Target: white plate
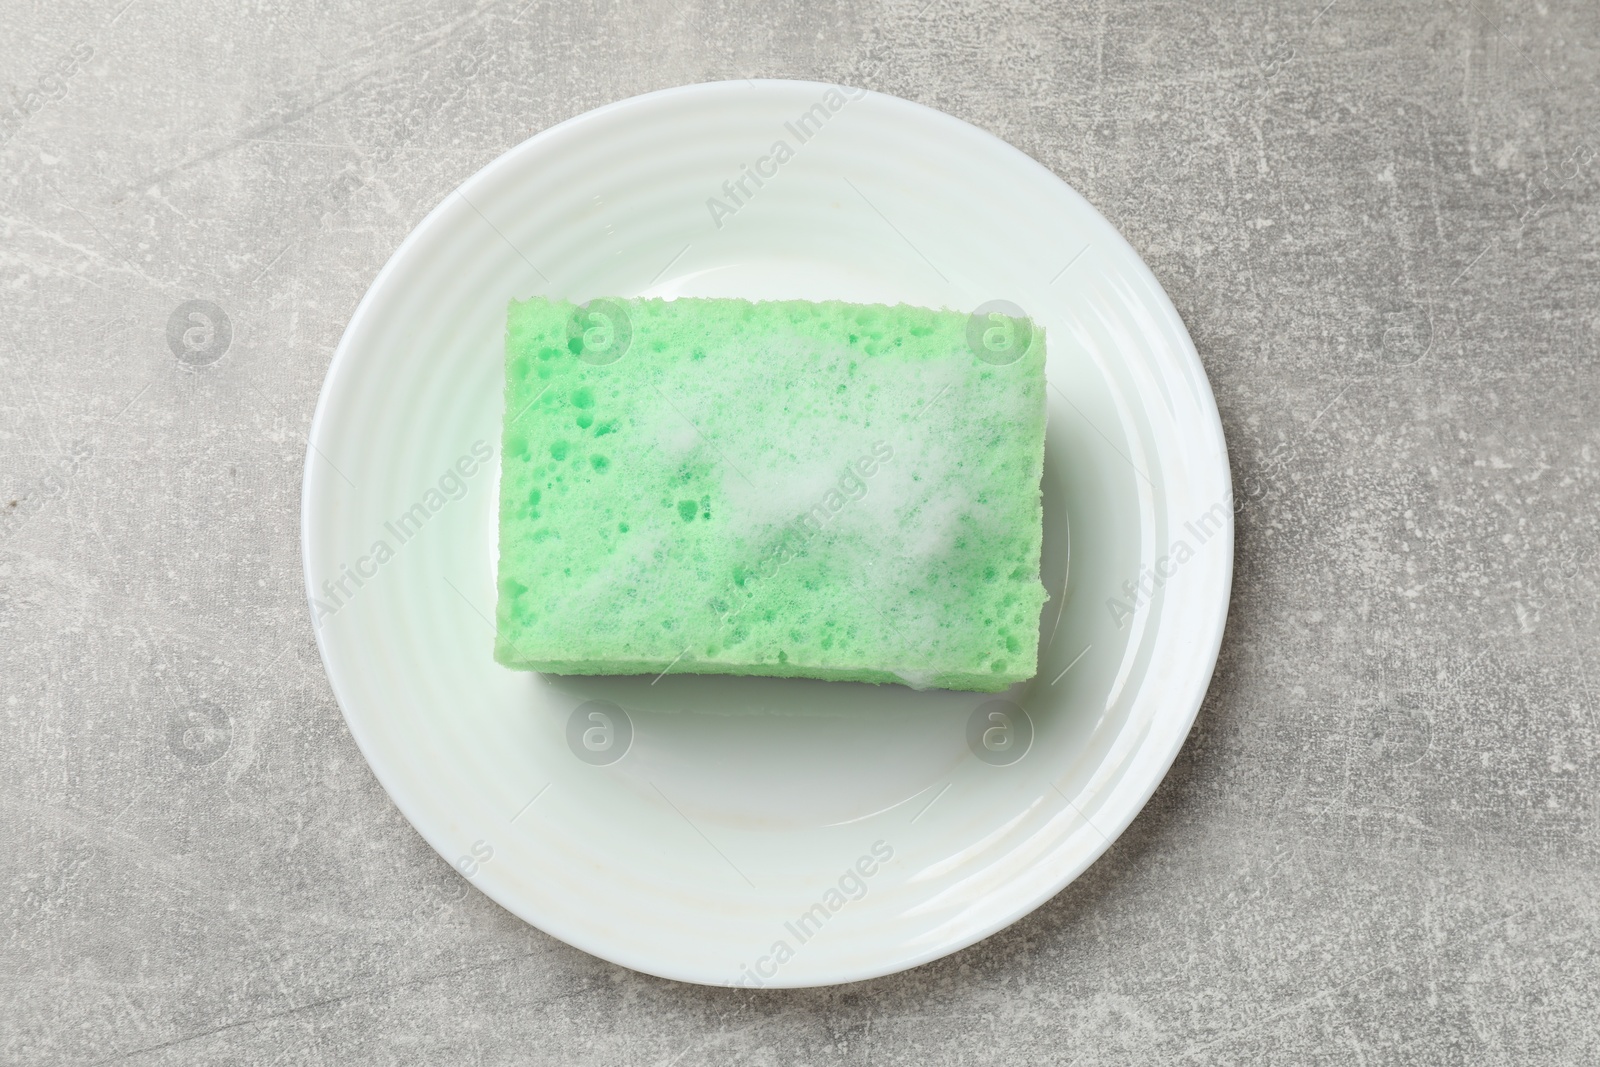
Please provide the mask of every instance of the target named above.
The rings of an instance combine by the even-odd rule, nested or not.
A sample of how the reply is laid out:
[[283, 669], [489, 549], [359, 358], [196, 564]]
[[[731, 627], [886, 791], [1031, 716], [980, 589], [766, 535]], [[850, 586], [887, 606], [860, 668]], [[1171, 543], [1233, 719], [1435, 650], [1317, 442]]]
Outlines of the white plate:
[[[438, 851], [502, 906], [564, 941], [630, 968], [695, 983], [800, 986], [861, 980], [913, 966], [966, 946], [1030, 912], [1082, 872], [1133, 819], [1176, 757], [1210, 680], [1228, 604], [1232, 549], [1231, 493], [1223, 436], [1208, 383], [1182, 323], [1147, 267], [1098, 213], [1047, 170], [990, 134], [903, 99], [803, 82], [736, 81], [661, 91], [601, 108], [535, 136], [469, 179], [407, 237], [358, 307], [333, 360], [312, 425], [303, 496], [303, 554], [317, 636], [331, 684], [362, 752], [405, 816]], [[967, 310], [1002, 297], [1045, 324], [1050, 339], [1043, 648], [1039, 677], [1002, 695], [1024, 710], [994, 720], [989, 696], [853, 684], [687, 676], [569, 679], [506, 671], [491, 660], [503, 321], [507, 300], [537, 294], [573, 298], [644, 294], [899, 302]], [[769, 175], [734, 201], [725, 190], [748, 166]], [[1131, 602], [1124, 581], [1149, 590]]]

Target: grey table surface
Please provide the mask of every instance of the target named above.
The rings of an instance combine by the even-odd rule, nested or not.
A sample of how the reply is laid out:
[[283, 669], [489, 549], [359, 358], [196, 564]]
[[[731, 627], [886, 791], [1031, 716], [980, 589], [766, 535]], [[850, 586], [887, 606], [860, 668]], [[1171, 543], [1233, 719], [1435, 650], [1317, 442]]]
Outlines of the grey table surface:
[[[1600, 5], [1299, 0], [1123, 5], [937, 0], [870, 6], [704, 0], [637, 7], [560, 0], [465, 5], [8, 1], [0, 15], [0, 657], [5, 685], [0, 777], [0, 1058], [13, 1063], [1285, 1063], [1592, 1064], [1600, 1060], [1600, 792], [1595, 687], [1600, 684], [1600, 243]], [[304, 436], [334, 346], [360, 295], [407, 232], [460, 181], [528, 135], [599, 105], [660, 87], [738, 76], [844, 79], [867, 50], [876, 55], [867, 86], [944, 109], [1016, 144], [1086, 195], [1145, 257], [1186, 321], [1215, 386], [1239, 497], [1234, 598], [1217, 673], [1191, 738], [1144, 814], [1088, 873], [1029, 917], [977, 946], [908, 973], [847, 987], [784, 992], [698, 988], [642, 976], [587, 956], [522, 923], [471, 888], [412, 831], [364, 763], [331, 697], [303, 598], [297, 535]], [[169, 318], [191, 298], [223, 308], [231, 336], [169, 334]], [[208, 367], [176, 357], [227, 344]]]

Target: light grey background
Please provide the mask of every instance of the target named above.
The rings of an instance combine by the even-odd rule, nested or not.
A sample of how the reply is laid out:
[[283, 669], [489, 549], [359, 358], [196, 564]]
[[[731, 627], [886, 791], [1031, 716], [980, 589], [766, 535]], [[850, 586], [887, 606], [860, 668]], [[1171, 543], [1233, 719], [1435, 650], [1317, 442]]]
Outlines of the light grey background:
[[[560, 0], [462, 5], [10, 0], [0, 8], [0, 92], [29, 113], [0, 132], [0, 511], [0, 660], [4, 681], [0, 783], [0, 1058], [12, 1063], [972, 1063], [1591, 1064], [1600, 1059], [1600, 783], [1596, 774], [1600, 556], [1599, 7], [1592, 3], [1309, 1], [1126, 5], [938, 0], [876, 6], [691, 2], [632, 8]], [[1152, 804], [1102, 861], [1039, 912], [976, 947], [907, 974], [840, 989], [752, 993], [680, 986], [606, 965], [525, 926], [472, 889], [411, 830], [372, 777], [339, 717], [312, 641], [296, 547], [304, 435], [333, 346], [362, 292], [408, 230], [465, 177], [528, 135], [601, 104], [660, 87], [733, 76], [843, 78], [862, 71], [867, 85], [946, 110], [1012, 141], [1083, 192], [1143, 254], [1187, 322], [1216, 389], [1241, 498], [1234, 599], [1219, 668], [1194, 734]], [[233, 327], [221, 360], [197, 370], [175, 359], [167, 319], [191, 297], [216, 302]]]

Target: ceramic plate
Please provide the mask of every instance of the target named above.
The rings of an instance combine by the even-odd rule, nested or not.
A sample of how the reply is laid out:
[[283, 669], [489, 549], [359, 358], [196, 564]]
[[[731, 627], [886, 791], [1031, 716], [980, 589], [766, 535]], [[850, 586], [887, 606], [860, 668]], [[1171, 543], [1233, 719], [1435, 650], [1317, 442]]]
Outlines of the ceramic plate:
[[[541, 133], [497, 159], [444, 200], [401, 245], [359, 305], [333, 359], [312, 424], [303, 493], [303, 556], [316, 634], [331, 684], [355, 739], [384, 787], [421, 835], [481, 890], [529, 923], [597, 956], [651, 974], [700, 983], [772, 987], [848, 982], [904, 969], [967, 946], [1035, 909], [1083, 871], [1133, 819], [1176, 757], [1207, 687], [1222, 634], [1231, 578], [1232, 505], [1224, 442], [1209, 385], [1180, 319], [1147, 267], [1099, 214], [1049, 171], [995, 137], [940, 112], [881, 94], [796, 81], [734, 81], [661, 91], [601, 108]], [[492, 659], [502, 344], [506, 301], [537, 294], [581, 300], [620, 295], [835, 299], [973, 310], [995, 299], [1014, 302], [1046, 327], [1049, 343], [1042, 655], [1038, 677], [1001, 695], [913, 690], [907, 687], [720, 677], [566, 678], [503, 670]]]

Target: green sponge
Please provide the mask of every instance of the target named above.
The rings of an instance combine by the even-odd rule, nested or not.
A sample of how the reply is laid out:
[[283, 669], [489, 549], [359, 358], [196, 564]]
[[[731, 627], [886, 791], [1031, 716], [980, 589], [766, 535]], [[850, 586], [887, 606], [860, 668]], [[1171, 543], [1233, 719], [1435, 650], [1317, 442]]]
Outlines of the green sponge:
[[1045, 415], [1043, 335], [1029, 321], [900, 306], [725, 299], [597, 300], [585, 307], [537, 298], [509, 306], [500, 509], [496, 660], [509, 667], [561, 674], [721, 673], [897, 683], [993, 692], [1036, 674], [1043, 589], [1039, 576], [1042, 531], [1041, 482]]

